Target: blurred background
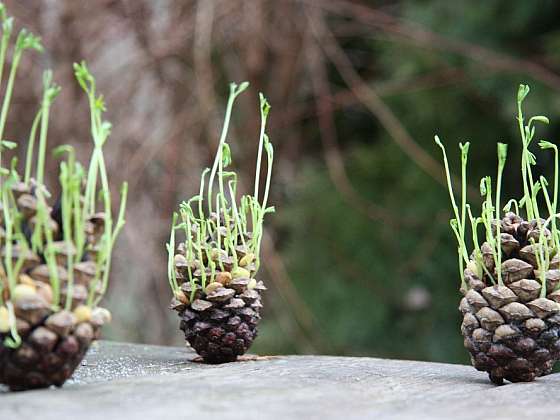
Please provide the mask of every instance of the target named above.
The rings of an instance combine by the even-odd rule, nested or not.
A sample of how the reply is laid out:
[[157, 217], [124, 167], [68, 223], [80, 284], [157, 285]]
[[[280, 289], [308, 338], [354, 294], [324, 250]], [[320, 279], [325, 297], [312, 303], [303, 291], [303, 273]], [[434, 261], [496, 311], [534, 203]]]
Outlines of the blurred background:
[[[64, 143], [74, 144], [83, 162], [88, 158], [92, 145], [86, 100], [72, 74], [72, 63], [86, 58], [105, 97], [114, 130], [105, 150], [115, 195], [122, 180], [130, 181], [127, 224], [119, 240], [114, 260], [111, 289], [105, 301], [115, 318], [105, 338], [145, 343], [182, 345], [177, 316], [167, 309], [170, 297], [166, 273], [166, 244], [171, 216], [179, 202], [196, 194], [202, 169], [211, 163], [218, 140], [229, 82], [248, 80], [252, 88], [238, 100], [229, 140], [245, 191], [252, 191], [259, 126], [258, 91], [264, 92], [272, 106], [268, 131], [276, 150], [271, 201], [278, 211], [268, 218], [260, 276], [268, 285], [260, 334], [252, 350], [264, 354], [301, 353], [357, 355], [453, 362], [467, 362], [459, 330], [459, 282], [455, 244], [448, 223], [451, 212], [438, 148], [432, 142], [437, 132], [448, 147], [452, 170], [459, 170], [458, 141], [471, 141], [470, 179], [472, 202], [478, 204], [477, 184], [483, 175], [496, 173], [496, 141], [511, 144], [504, 196], [518, 196], [520, 143], [515, 120], [517, 84], [524, 82], [533, 88], [527, 102], [527, 114], [547, 114], [553, 123], [539, 132], [540, 137], [555, 141], [560, 131], [560, 3], [554, 0], [520, 1], [450, 2], [446, 0], [141, 0], [7, 0], [7, 6], [19, 26], [24, 26], [43, 37], [46, 54], [27, 53], [22, 62], [8, 124], [7, 138], [25, 141], [41, 92], [41, 71], [50, 67], [63, 90], [53, 107], [49, 135], [49, 147]], [[537, 173], [551, 168], [550, 155], [538, 153]], [[58, 164], [53, 158], [49, 168], [53, 186]]]

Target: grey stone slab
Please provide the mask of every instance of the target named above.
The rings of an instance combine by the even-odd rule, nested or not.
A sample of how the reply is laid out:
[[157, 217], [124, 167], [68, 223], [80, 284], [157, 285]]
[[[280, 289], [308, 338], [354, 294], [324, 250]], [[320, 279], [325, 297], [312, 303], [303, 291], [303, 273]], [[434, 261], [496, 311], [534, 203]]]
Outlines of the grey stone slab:
[[560, 404], [556, 401], [560, 391], [560, 374], [550, 375], [530, 384], [510, 384], [499, 387], [490, 384], [485, 375], [468, 366], [368, 358], [313, 356], [289, 356], [212, 366], [193, 362], [194, 354], [186, 349], [101, 342], [98, 347], [92, 349], [73, 379], [61, 389], [0, 394], [0, 419], [82, 420], [163, 419], [346, 419], [490, 419], [494, 420], [511, 419], [560, 418]]

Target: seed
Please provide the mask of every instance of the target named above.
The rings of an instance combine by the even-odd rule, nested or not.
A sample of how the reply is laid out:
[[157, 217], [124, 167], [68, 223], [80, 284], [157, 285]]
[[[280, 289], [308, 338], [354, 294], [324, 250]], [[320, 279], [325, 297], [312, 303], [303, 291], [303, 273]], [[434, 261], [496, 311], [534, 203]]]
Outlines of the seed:
[[34, 297], [36, 294], [36, 288], [27, 284], [18, 284], [14, 289], [13, 298], [14, 302], [18, 302], [24, 299]]
[[175, 298], [180, 302], [183, 304], [187, 304], [189, 303], [189, 299], [188, 298], [184, 292], [180, 290], [179, 290], [175, 292]]
[[239, 265], [243, 267], [245, 267], [249, 265], [250, 263], [254, 261], [255, 257], [256, 256], [252, 253], [247, 253], [246, 255], [242, 257], [239, 261]]
[[471, 275], [477, 275], [475, 274], [479, 273], [479, 267], [477, 263], [474, 260], [470, 259], [466, 266], [465, 274], [467, 274], [466, 271], [469, 270]]
[[92, 313], [91, 308], [85, 305], [81, 305], [77, 307], [76, 307], [73, 312], [76, 318], [77, 323], [86, 322], [90, 320], [91, 318]]
[[52, 287], [48, 284], [39, 282], [36, 284], [37, 290], [37, 295], [44, 299], [47, 304], [51, 305], [53, 300], [53, 296]]
[[176, 298], [174, 297], [171, 301], [169, 307], [169, 309], [174, 310], [180, 312], [186, 308], [186, 304], [185, 304], [181, 302]]
[[1, 308], [0, 306], [0, 333], [6, 333], [10, 330], [9, 313], [8, 309], [7, 308], [2, 306]]
[[184, 255], [180, 254], [176, 254], [174, 257], [174, 259], [175, 267], [179, 270], [186, 269], [188, 265], [187, 259], [186, 259]]
[[241, 267], [237, 267], [231, 272], [232, 276], [234, 279], [239, 278], [249, 278], [250, 276], [250, 272], [246, 269]]
[[217, 261], [220, 257], [220, 249], [216, 248], [214, 248], [211, 250], [210, 257], [213, 261]]
[[19, 277], [19, 283], [29, 285], [33, 287], [35, 287], [35, 283], [34, 281], [29, 275], [25, 274], [20, 274]]
[[218, 272], [216, 275], [216, 282], [218, 282], [225, 286], [229, 285], [232, 279], [233, 278], [231, 273], [226, 271], [222, 272]]
[[207, 295], [212, 293], [217, 290], [223, 287], [222, 283], [216, 281], [211, 283], [206, 286], [205, 292]]

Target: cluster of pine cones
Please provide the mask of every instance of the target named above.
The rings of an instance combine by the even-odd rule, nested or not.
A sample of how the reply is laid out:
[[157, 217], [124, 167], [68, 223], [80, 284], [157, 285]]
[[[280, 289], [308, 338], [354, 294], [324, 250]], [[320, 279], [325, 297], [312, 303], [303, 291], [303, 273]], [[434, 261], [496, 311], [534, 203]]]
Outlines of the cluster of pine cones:
[[[67, 259], [76, 256], [76, 250], [68, 247], [66, 242], [62, 241], [61, 215], [57, 205], [49, 211], [49, 222], [53, 232], [60, 291], [60, 307], [64, 307], [68, 294], [71, 293], [71, 310], [52, 311], [54, 292], [51, 286], [50, 272], [43, 255], [31, 251], [31, 237], [36, 221], [37, 203], [36, 188], [18, 181], [11, 188], [18, 210], [22, 217], [21, 224], [26, 243], [14, 241], [12, 245], [12, 256], [14, 263], [20, 258], [24, 259], [12, 297], [10, 297], [6, 273], [0, 264], [0, 280], [3, 292], [2, 301], [12, 303], [16, 319], [16, 329], [23, 342], [16, 349], [5, 345], [5, 339], [11, 337], [9, 314], [6, 306], [0, 307], [0, 382], [15, 390], [46, 387], [53, 384], [60, 386], [69, 378], [82, 359], [92, 341], [98, 337], [102, 325], [110, 321], [110, 312], [103, 308], [91, 309], [86, 303], [96, 272], [95, 254], [104, 228], [103, 213], [91, 217], [86, 224], [87, 249], [81, 262], [75, 264], [73, 272], [73, 285], [68, 284]], [[0, 217], [1, 258], [6, 256], [5, 221]], [[0, 205], [0, 215], [4, 212]]]
[[[468, 290], [463, 291], [465, 296], [461, 301], [459, 309], [464, 316], [461, 328], [465, 346], [470, 353], [473, 366], [480, 371], [486, 371], [493, 382], [499, 384], [505, 379], [512, 382], [532, 381], [537, 377], [550, 373], [555, 362], [560, 356], [560, 290], [556, 290], [560, 280], [560, 258], [554, 255], [545, 274], [546, 284], [546, 297], [541, 296], [541, 276], [539, 272], [535, 250], [539, 250], [539, 238], [543, 235], [546, 239], [551, 239], [551, 233], [544, 225], [544, 219], [539, 223], [535, 220], [529, 222], [510, 212], [500, 221], [500, 240], [503, 257], [501, 267], [503, 286], [491, 285], [487, 273], [480, 278], [469, 268], [465, 269], [464, 275]], [[496, 269], [491, 247], [486, 241], [481, 247], [483, 264], [496, 280]]]
[[[210, 256], [218, 268], [223, 266], [223, 271], [218, 270], [211, 282], [202, 288], [202, 270], [205, 270], [206, 278], [211, 279], [212, 272], [208, 269], [208, 254], [204, 252], [202, 261], [195, 258], [188, 262], [185, 252], [186, 245], [183, 243], [178, 246], [174, 259], [174, 264], [177, 278], [180, 283], [180, 291], [175, 294], [170, 307], [179, 313], [180, 325], [187, 341], [206, 363], [216, 364], [234, 361], [248, 350], [257, 335], [257, 325], [260, 318], [261, 294], [266, 288], [262, 282], [252, 278], [256, 270], [254, 256], [246, 246], [240, 245], [236, 247], [236, 256], [228, 255], [225, 251], [214, 249]], [[209, 235], [202, 249], [212, 249], [216, 239]], [[247, 242], [251, 237], [250, 232], [246, 237]], [[189, 280], [189, 270], [194, 281]]]

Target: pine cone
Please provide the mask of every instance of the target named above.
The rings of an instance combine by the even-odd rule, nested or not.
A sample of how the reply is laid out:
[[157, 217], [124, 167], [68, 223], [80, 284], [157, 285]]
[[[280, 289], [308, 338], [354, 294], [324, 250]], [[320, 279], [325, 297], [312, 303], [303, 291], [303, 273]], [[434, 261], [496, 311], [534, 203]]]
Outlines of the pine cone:
[[[237, 186], [237, 174], [233, 171], [223, 172], [232, 163], [231, 150], [226, 141], [230, 116], [236, 97], [248, 87], [248, 82], [239, 84], [231, 83], [226, 115], [218, 149], [212, 167], [204, 170], [201, 177], [200, 194], [180, 204], [179, 213], [174, 213], [168, 249], [168, 278], [174, 297], [171, 303], [171, 309], [178, 311], [181, 319], [180, 327], [184, 332], [187, 341], [207, 363], [221, 363], [234, 361], [248, 350], [257, 334], [257, 324], [260, 318], [261, 299], [260, 292], [265, 289], [265, 285], [254, 278], [260, 264], [259, 253], [263, 231], [264, 216], [274, 211], [274, 206], [268, 206], [268, 201], [273, 159], [273, 147], [265, 133], [266, 121], [270, 106], [265, 97], [260, 93], [261, 134], [259, 142], [254, 195], [243, 195], [238, 201]], [[261, 162], [266, 155], [267, 173], [261, 202], [259, 196]], [[186, 238], [175, 248], [176, 230], [180, 230]], [[219, 186], [219, 191], [213, 197], [212, 190], [215, 183]], [[190, 202], [198, 202], [198, 209], [193, 209]], [[180, 215], [182, 223], [177, 223]], [[207, 199], [203, 198], [206, 189]], [[210, 174], [206, 182], [206, 173]]]
[[[54, 312], [52, 308], [54, 301], [50, 272], [43, 255], [31, 251], [31, 234], [37, 207], [37, 198], [34, 188], [30, 188], [21, 183], [15, 183], [11, 188], [20, 212], [23, 216], [22, 225], [29, 234], [22, 242], [13, 241], [11, 253], [14, 263], [23, 255], [23, 260], [13, 295], [9, 294], [6, 272], [0, 263], [0, 282], [4, 282], [2, 301], [12, 303], [18, 332], [22, 343], [16, 348], [8, 347], [6, 339], [12, 338], [8, 324], [6, 307], [0, 305], [0, 382], [13, 390], [22, 390], [47, 387], [52, 385], [61, 386], [72, 374], [83, 358], [93, 340], [98, 338], [103, 324], [110, 320], [110, 313], [104, 308], [91, 309], [85, 305], [95, 275], [95, 263], [90, 249], [94, 248], [100, 236], [99, 231], [102, 227], [97, 226], [97, 233], [86, 231], [87, 245], [83, 260], [74, 266], [73, 284], [70, 288], [67, 268], [67, 259], [75, 256], [75, 249], [62, 240], [63, 232], [58, 228], [62, 225], [57, 204], [49, 213], [53, 234], [56, 268], [60, 286], [59, 305], [63, 308], [71, 289], [70, 311], [61, 310]], [[0, 252], [3, 258], [6, 254], [6, 245], [3, 241]], [[4, 221], [0, 218], [0, 230], [5, 231]], [[93, 218], [98, 222], [99, 216]]]
[[22, 339], [22, 344], [15, 350], [4, 345], [5, 335], [0, 334], [0, 382], [6, 385], [12, 390], [17, 391], [48, 387], [52, 385], [59, 387], [70, 377], [85, 355], [93, 339], [98, 337], [100, 330], [100, 326], [88, 321], [76, 324], [75, 316], [71, 312], [62, 311], [52, 314], [33, 325], [18, 318], [18, 329]]
[[[552, 259], [549, 269], [545, 274], [547, 289], [546, 297], [541, 297], [541, 283], [534, 248], [542, 245], [529, 243], [530, 238], [538, 239], [538, 225], [536, 221], [527, 222], [513, 213], [508, 213], [500, 225], [503, 261], [500, 267], [504, 285], [488, 285], [489, 280], [485, 274], [480, 278], [468, 267], [464, 273], [466, 282], [469, 288], [461, 302], [459, 308], [463, 315], [461, 330], [464, 337], [464, 345], [470, 353], [473, 366], [478, 370], [488, 372], [490, 378], [494, 383], [501, 384], [504, 379], [513, 382], [529, 382], [540, 376], [550, 373], [555, 362], [560, 356], [560, 293], [555, 290], [560, 281], [560, 270], [558, 270], [558, 258]], [[493, 257], [488, 258], [489, 245], [485, 243], [481, 247], [483, 263], [490, 273], [495, 273]]]
[[[246, 277], [233, 277], [230, 271], [225, 271], [217, 273], [215, 281], [209, 284], [203, 291], [196, 282], [194, 294], [192, 283], [187, 280], [181, 285], [181, 292], [172, 300], [171, 308], [177, 311], [181, 320], [180, 329], [185, 333], [185, 338], [190, 345], [202, 358], [206, 363], [217, 364], [235, 361], [237, 357], [247, 352], [257, 335], [257, 326], [260, 319], [261, 299], [261, 292], [267, 289], [262, 282]], [[175, 267], [180, 274], [184, 269], [186, 261], [180, 253], [175, 259]], [[192, 295], [193, 301], [189, 302]]]

